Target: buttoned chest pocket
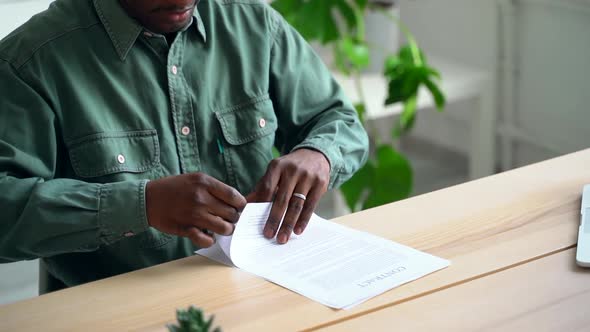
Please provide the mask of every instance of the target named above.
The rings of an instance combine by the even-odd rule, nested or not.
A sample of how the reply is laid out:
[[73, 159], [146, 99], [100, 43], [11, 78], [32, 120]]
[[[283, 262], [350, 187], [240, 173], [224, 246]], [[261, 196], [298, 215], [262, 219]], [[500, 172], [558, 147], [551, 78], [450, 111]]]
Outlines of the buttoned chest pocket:
[[[69, 142], [68, 147], [71, 164], [76, 177], [86, 182], [101, 183], [108, 183], [144, 179], [156, 179], [162, 176], [160, 160], [160, 149], [156, 130], [141, 130], [142, 131], [106, 132], [90, 135]], [[164, 245], [171, 240], [172, 236], [150, 228], [149, 230], [124, 241], [134, 241], [139, 248], [152, 248]]]
[[148, 178], [159, 175], [160, 167], [160, 152], [157, 134], [155, 130], [143, 130], [144, 131], [109, 132], [94, 134], [73, 141], [68, 144], [72, 167], [77, 176], [90, 181], [103, 183]]
[[278, 127], [278, 123], [271, 100], [267, 97], [257, 98], [247, 103], [224, 109], [215, 113], [224, 139], [223, 146], [224, 159], [230, 184], [244, 194], [251, 192], [257, 182], [264, 174], [268, 164], [273, 158], [272, 150], [275, 138], [275, 133]]

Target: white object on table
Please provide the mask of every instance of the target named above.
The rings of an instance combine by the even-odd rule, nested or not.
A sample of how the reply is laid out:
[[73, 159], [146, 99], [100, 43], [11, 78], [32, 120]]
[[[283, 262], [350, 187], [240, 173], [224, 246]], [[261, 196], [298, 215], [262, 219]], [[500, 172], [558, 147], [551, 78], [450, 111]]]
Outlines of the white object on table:
[[340, 225], [326, 220], [314, 214], [303, 234], [299, 236], [293, 235], [286, 244], [280, 245], [274, 240], [266, 239], [262, 234], [272, 203], [251, 203], [245, 207], [236, 226], [233, 236], [217, 236], [215, 246], [197, 251], [196, 253], [227, 265], [235, 266], [247, 272], [252, 273], [332, 308], [347, 309], [395, 287], [419, 278], [448, 266], [448, 261], [377, 236]]
[[576, 257], [576, 261], [579, 266], [586, 267], [590, 267], [590, 184], [584, 186], [581, 203], [581, 220], [578, 233], [578, 239]]

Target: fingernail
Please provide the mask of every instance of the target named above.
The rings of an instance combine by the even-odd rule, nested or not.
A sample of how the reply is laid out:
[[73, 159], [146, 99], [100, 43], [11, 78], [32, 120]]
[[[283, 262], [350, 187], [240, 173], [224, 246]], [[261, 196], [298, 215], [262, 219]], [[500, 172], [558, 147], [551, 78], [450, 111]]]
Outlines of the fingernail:
[[297, 227], [294, 232], [296, 233], [294, 234], [300, 235], [302, 232], [303, 231], [301, 227]]
[[268, 228], [265, 228], [264, 231], [264, 236], [269, 239], [273, 237], [274, 234], [273, 233], [272, 229]]
[[280, 236], [279, 234], [278, 242], [281, 244], [283, 244], [287, 242], [287, 235], [283, 234], [281, 234]]

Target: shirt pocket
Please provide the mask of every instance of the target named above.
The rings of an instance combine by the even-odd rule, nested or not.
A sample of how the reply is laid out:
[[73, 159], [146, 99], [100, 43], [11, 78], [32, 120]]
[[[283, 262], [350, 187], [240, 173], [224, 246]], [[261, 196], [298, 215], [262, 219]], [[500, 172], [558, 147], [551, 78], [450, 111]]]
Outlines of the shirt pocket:
[[[160, 148], [156, 130], [137, 130], [139, 131], [105, 132], [89, 135], [69, 142], [68, 147], [71, 164], [76, 177], [86, 182], [101, 183], [107, 183], [143, 179], [155, 179], [163, 176], [160, 161]], [[146, 231], [133, 237], [121, 240], [142, 249], [156, 248], [165, 245], [174, 237], [151, 228]]]
[[243, 195], [252, 191], [256, 183], [264, 174], [268, 164], [273, 158], [272, 150], [275, 138], [275, 133], [278, 127], [278, 122], [271, 99], [267, 96], [255, 98], [248, 102], [236, 106], [223, 109], [215, 113], [223, 138], [222, 148], [226, 170], [230, 184], [239, 190]]
[[160, 151], [157, 133], [153, 130], [143, 130], [139, 131], [109, 132], [94, 134], [72, 141], [68, 145], [70, 158], [73, 170], [78, 177], [85, 179], [93, 178], [92, 182], [112, 182], [143, 178], [147, 178], [160, 168]]

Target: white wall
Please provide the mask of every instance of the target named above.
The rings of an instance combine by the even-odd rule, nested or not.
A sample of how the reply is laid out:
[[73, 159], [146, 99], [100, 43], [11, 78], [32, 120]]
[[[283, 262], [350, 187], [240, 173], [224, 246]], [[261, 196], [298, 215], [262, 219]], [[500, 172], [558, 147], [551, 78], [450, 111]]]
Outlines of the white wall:
[[0, 38], [2, 38], [10, 32], [28, 20], [34, 14], [47, 9], [52, 0], [0, 0]]
[[[510, 168], [590, 146], [590, 104], [587, 98], [590, 93], [590, 85], [585, 82], [590, 76], [590, 0], [517, 0], [504, 2], [514, 4], [515, 14], [514, 32], [503, 42], [499, 31], [510, 29], [506, 24], [507, 17], [500, 17], [497, 0], [400, 0], [402, 19], [408, 24], [427, 53], [452, 59], [464, 64], [484, 68], [497, 75], [499, 85], [506, 87], [512, 79], [514, 86], [504, 96], [507, 100], [502, 102], [503, 95], [498, 96], [499, 135], [503, 144], [499, 144], [498, 165]], [[464, 105], [451, 105], [448, 114], [441, 116], [426, 112], [419, 119], [415, 134], [461, 151], [467, 151], [468, 136], [467, 117], [473, 106], [468, 103]], [[502, 57], [500, 51], [507, 46], [516, 46]], [[505, 114], [514, 108], [514, 114], [511, 118]], [[511, 133], [523, 137], [514, 140]], [[514, 94], [514, 100], [510, 99], [509, 93]], [[504, 67], [512, 61], [514, 66]]]
[[428, 55], [430, 53], [472, 66], [490, 70], [495, 69], [496, 55], [496, 45], [497, 23], [495, 15], [496, 9], [495, 2], [491, 0], [400, 0], [401, 17]]
[[[517, 113], [515, 120], [517, 127], [521, 128], [535, 140], [538, 144], [518, 144], [516, 148], [516, 162], [520, 164], [536, 159], [528, 150], [527, 146], [533, 145], [544, 146], [545, 152], [568, 152], [590, 147], [590, 85], [587, 81], [590, 77], [590, 1], [562, 1], [561, 5], [555, 0], [553, 5], [545, 1], [523, 1], [517, 12], [518, 17], [517, 28], [519, 33], [517, 39], [520, 45], [516, 64], [519, 69], [516, 88], [519, 96], [516, 103]], [[575, 2], [581, 3], [576, 6], [567, 4]]]
[[[497, 66], [496, 57], [497, 22], [495, 16], [495, 5], [493, 0], [399, 0], [401, 18], [414, 35], [427, 56], [441, 58], [495, 75]], [[425, 109], [420, 111], [412, 135], [466, 155], [470, 153], [470, 143], [473, 136], [471, 132], [471, 118], [480, 110], [476, 100], [463, 100], [465, 101], [448, 103], [444, 113], [440, 113], [432, 109]]]

